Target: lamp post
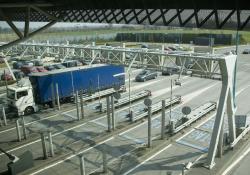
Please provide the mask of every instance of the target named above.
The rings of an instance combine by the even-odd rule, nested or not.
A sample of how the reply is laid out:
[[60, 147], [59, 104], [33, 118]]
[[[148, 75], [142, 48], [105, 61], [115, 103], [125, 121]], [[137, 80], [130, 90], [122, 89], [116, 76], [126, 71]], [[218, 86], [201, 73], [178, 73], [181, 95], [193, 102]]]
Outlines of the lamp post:
[[131, 82], [130, 71], [129, 74], [129, 115], [131, 112]]
[[172, 90], [172, 78], [171, 80], [171, 85], [170, 89], [171, 87], [170, 98], [170, 120], [171, 122], [172, 114], [172, 93], [173, 95]]

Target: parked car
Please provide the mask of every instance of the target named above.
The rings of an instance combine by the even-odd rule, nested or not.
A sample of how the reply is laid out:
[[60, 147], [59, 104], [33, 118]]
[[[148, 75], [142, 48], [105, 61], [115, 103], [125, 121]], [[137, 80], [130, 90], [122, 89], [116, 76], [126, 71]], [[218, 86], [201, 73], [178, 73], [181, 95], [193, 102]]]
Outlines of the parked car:
[[69, 68], [67, 67], [71, 67], [82, 66], [83, 64], [77, 60], [72, 60], [68, 61], [62, 63], [65, 67]]
[[28, 61], [24, 61], [23, 64], [23, 65], [30, 66], [30, 67], [34, 66], [33, 62]]
[[250, 54], [250, 49], [246, 49], [244, 50], [243, 50], [242, 54]]
[[43, 66], [43, 62], [40, 60], [33, 60], [33, 64], [36, 66]]
[[146, 44], [141, 44], [141, 48], [148, 48], [150, 47]]
[[155, 79], [158, 75], [156, 71], [148, 70], [144, 70], [138, 74], [135, 79], [135, 80], [139, 82], [143, 81], [143, 82], [151, 79]]
[[56, 70], [56, 68], [52, 65], [48, 65], [44, 67], [46, 68], [45, 69], [49, 71]]
[[1, 75], [1, 80], [6, 81], [4, 80], [8, 81], [13, 80], [13, 79], [12, 75], [8, 72], [6, 72]]
[[181, 67], [179, 66], [166, 66], [168, 67], [163, 67], [162, 74], [163, 75], [170, 75], [180, 73], [181, 69]]
[[16, 79], [18, 80], [22, 79], [25, 75], [22, 71], [18, 70], [14, 71], [13, 72], [13, 73]]
[[62, 69], [66, 68], [64, 65], [60, 64], [54, 64], [53, 67], [57, 69]]
[[37, 67], [25, 65], [21, 67], [21, 71], [26, 75], [30, 74], [31, 73], [35, 73], [39, 71], [35, 68]]
[[68, 68], [71, 67], [75, 67], [76, 65], [75, 61], [66, 61], [62, 63], [62, 65]]
[[13, 66], [13, 69], [21, 69], [21, 68], [23, 65], [23, 63], [21, 62], [14, 62], [12, 66]]
[[46, 70], [43, 66], [39, 66], [35, 68], [39, 71], [37, 72], [48, 72], [48, 70]]

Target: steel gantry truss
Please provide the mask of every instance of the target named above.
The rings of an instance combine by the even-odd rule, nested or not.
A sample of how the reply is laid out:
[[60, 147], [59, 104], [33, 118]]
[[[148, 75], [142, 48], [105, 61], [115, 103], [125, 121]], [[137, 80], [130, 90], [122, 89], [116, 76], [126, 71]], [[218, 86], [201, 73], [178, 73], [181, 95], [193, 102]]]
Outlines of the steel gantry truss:
[[[123, 47], [97, 46], [93, 43], [85, 46], [81, 45], [71, 45], [67, 44], [63, 45], [46, 43], [23, 43], [17, 46], [23, 48], [26, 53], [28, 49], [41, 49], [41, 48], [59, 53], [71, 52], [71, 54], [77, 55], [82, 59], [88, 60], [89, 65], [93, 64], [97, 60], [102, 63], [108, 63], [122, 65], [126, 65], [129, 73], [131, 67], [145, 67], [153, 69], [161, 70], [164, 66], [168, 66], [168, 64], [175, 64], [175, 66], [181, 66], [182, 70], [192, 71], [198, 71], [199, 74], [203, 73], [209, 78], [213, 78], [213, 75], [220, 75], [222, 80], [222, 86], [214, 126], [210, 143], [207, 161], [207, 167], [213, 168], [215, 155], [217, 151], [218, 144], [222, 144], [219, 140], [223, 131], [223, 123], [225, 111], [227, 108], [227, 113], [229, 125], [229, 137], [230, 143], [235, 143], [236, 138], [235, 113], [236, 109], [235, 100], [235, 75], [236, 55], [230, 54], [232, 55], [215, 54], [199, 53], [183, 51], [174, 51], [168, 52], [158, 49], [126, 48], [124, 43]], [[130, 54], [130, 58], [126, 56]]]
[[[228, 0], [234, 2], [225, 4], [217, 0], [211, 3], [209, 0], [204, 1], [194, 0], [190, 3], [182, 0], [176, 0], [174, 4], [171, 0], [160, 1], [162, 0], [155, 0], [154, 3], [148, 2], [144, 0], [133, 0], [129, 3], [130, 0], [118, 2], [115, 0], [91, 1], [75, 0], [69, 1], [49, 0], [25, 2], [13, 1], [10, 4], [7, 0], [3, 0], [0, 4], [0, 21], [6, 21], [18, 38], [10, 43], [0, 46], [0, 51], [5, 48], [26, 40], [40, 32], [48, 28], [57, 22], [71, 22], [98, 23], [121, 24], [133, 24], [163, 26], [185, 27], [227, 29], [248, 30], [250, 27], [249, 23], [250, 19], [250, 11], [246, 3], [242, 0]], [[49, 22], [46, 25], [34, 31], [30, 31], [30, 21], [41, 22]], [[25, 23], [23, 31], [17, 28], [13, 21], [21, 21]]]
[[[9, 47], [24, 41], [35, 35], [40, 32], [50, 27], [56, 23], [61, 17], [59, 13], [54, 13], [52, 14], [42, 9], [43, 8], [50, 4], [41, 4], [37, 3], [33, 4], [30, 3], [12, 4], [9, 3], [3, 4], [0, 3], [0, 18], [8, 24], [9, 26], [17, 36], [18, 38], [15, 40], [0, 46], [0, 50], [2, 50]], [[20, 17], [22, 17], [24, 22], [24, 26], [23, 31], [18, 28], [13, 22], [14, 20], [15, 22], [15, 16], [11, 15], [10, 15], [8, 10], [13, 8], [19, 8], [23, 10], [21, 15], [20, 13]], [[47, 24], [33, 31], [30, 31], [30, 21], [32, 21], [35, 15], [36, 16], [41, 16], [41, 15], [45, 17], [46, 19]]]
[[[134, 67], [141, 68], [146, 67], [152, 69], [161, 70], [165, 67], [177, 67], [181, 68], [183, 74], [187, 73], [191, 73], [193, 75], [198, 75], [209, 78], [220, 78], [221, 76], [218, 62], [208, 59], [207, 60], [199, 58], [199, 54], [197, 52], [195, 57], [192, 57], [192, 51], [188, 52], [178, 51], [174, 52], [164, 51], [164, 45], [160, 45], [158, 49], [127, 48], [124, 42], [121, 47], [101, 46], [95, 46], [95, 43], [93, 42], [87, 45], [69, 45], [69, 43], [63, 44], [55, 44], [47, 42], [48, 43], [20, 43], [20, 44], [4, 50], [4, 53], [15, 54], [21, 55], [20, 60], [22, 57], [34, 55], [42, 60], [46, 56], [53, 56], [59, 58], [61, 58], [61, 62], [72, 59], [77, 59], [80, 61], [85, 61], [86, 64], [100, 63], [104, 63], [121, 64], [130, 67]], [[183, 58], [182, 53], [190, 53], [189, 57]]]

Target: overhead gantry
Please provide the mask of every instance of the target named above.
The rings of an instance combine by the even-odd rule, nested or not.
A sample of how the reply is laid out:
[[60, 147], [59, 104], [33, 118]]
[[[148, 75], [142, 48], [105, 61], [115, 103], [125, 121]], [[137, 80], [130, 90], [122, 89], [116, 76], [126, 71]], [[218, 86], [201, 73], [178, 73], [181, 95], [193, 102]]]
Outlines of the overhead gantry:
[[[100, 46], [95, 46], [95, 44], [83, 46], [84, 45], [71, 45], [67, 44], [63, 45], [46, 43], [23, 43], [19, 45], [26, 48], [28, 47], [32, 49], [43, 48], [60, 53], [71, 52], [83, 59], [89, 58], [89, 65], [93, 64], [96, 59], [102, 63], [109, 63], [113, 64], [124, 65], [128, 67], [128, 73], [131, 67], [145, 67], [152, 69], [160, 70], [169, 64], [179, 66], [187, 71], [198, 72], [208, 78], [214, 78], [219, 75], [222, 82], [222, 84], [214, 126], [210, 143], [206, 165], [210, 168], [212, 168], [214, 164], [214, 160], [219, 146], [220, 148], [222, 143], [218, 141], [223, 135], [223, 123], [225, 115], [225, 111], [227, 111], [229, 130], [229, 137], [230, 143], [235, 143], [236, 137], [235, 114], [236, 110], [235, 95], [235, 75], [236, 60], [237, 56], [233, 54], [228, 55], [218, 54], [198, 53], [183, 51], [166, 51], [158, 49], [130, 48], [122, 47]], [[130, 54], [130, 57], [125, 57]]]

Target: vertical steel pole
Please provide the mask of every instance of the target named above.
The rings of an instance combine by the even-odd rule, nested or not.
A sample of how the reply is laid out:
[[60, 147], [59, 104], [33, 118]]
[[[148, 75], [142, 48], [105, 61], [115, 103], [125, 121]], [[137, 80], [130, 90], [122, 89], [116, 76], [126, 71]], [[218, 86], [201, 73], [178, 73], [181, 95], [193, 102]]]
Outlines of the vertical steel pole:
[[170, 119], [170, 133], [174, 133], [175, 129], [175, 125], [174, 121], [171, 121]]
[[131, 82], [130, 71], [129, 74], [129, 113], [131, 110]]
[[19, 143], [21, 141], [21, 137], [20, 128], [19, 120], [17, 118], [16, 123], [17, 136]]
[[105, 152], [104, 150], [102, 154], [103, 154], [103, 173], [107, 173], [107, 156]]
[[134, 120], [134, 114], [132, 109], [130, 112], [130, 121], [133, 122]]
[[47, 149], [46, 145], [44, 132], [41, 132], [41, 140], [43, 153], [44, 159], [47, 159], [48, 157], [47, 153]]
[[182, 175], [185, 175], [185, 164], [183, 164], [182, 169]]
[[161, 139], [164, 139], [165, 137], [165, 100], [162, 100], [162, 112], [161, 127]]
[[81, 114], [81, 118], [84, 119], [84, 111], [83, 98], [83, 90], [81, 90], [80, 93], [80, 100]]
[[78, 121], [80, 121], [79, 107], [78, 102], [78, 91], [76, 91], [76, 97], [75, 95], [76, 103], [77, 117]]
[[55, 106], [55, 99], [54, 88], [54, 84], [52, 82], [51, 87], [51, 91], [52, 101], [52, 105], [54, 109]]
[[218, 152], [218, 157], [221, 158], [223, 153], [223, 147], [224, 133], [224, 115], [223, 117], [222, 126], [219, 134], [220, 136], [219, 135], [218, 147], [217, 154]]
[[111, 108], [112, 122], [112, 129], [115, 130], [115, 110], [114, 101], [114, 97], [115, 96], [111, 95]]
[[99, 73], [98, 75], [98, 96], [99, 104], [101, 104], [101, 100], [100, 91], [100, 86]]
[[59, 92], [58, 83], [56, 83], [56, 96], [58, 108], [59, 111], [60, 109], [60, 99]]
[[53, 146], [52, 135], [51, 131], [48, 132], [48, 137], [50, 148], [50, 153], [51, 157], [54, 157], [54, 150]]
[[[7, 84], [6, 73], [4, 68], [4, 80], [5, 80], [6, 91], [9, 92], [7, 90], [8, 89], [8, 83]], [[5, 61], [6, 65], [9, 63], [7, 61], [5, 61], [6, 59], [4, 58], [4, 61]], [[16, 78], [13, 76], [13, 78]], [[7, 63], [6, 62], [7, 62]]]
[[80, 167], [81, 175], [86, 175], [85, 168], [85, 163], [84, 156], [81, 156], [80, 159]]
[[110, 113], [110, 98], [108, 95], [106, 98], [107, 112], [107, 118], [108, 132], [112, 131], [111, 130], [111, 126]]
[[6, 117], [5, 108], [3, 106], [2, 111], [3, 118], [4, 124], [6, 126], [7, 126], [7, 122]]
[[74, 84], [73, 74], [71, 70], [71, 79], [72, 89], [73, 95], [75, 93]]
[[22, 123], [23, 133], [24, 139], [27, 139], [27, 134], [26, 130], [24, 117], [22, 115]]
[[3, 126], [2, 119], [0, 117], [0, 126]]
[[172, 114], [172, 78], [171, 81], [171, 90], [170, 94], [171, 92], [170, 97], [170, 120], [171, 122]]
[[152, 145], [151, 130], [151, 121], [152, 123], [151, 118], [151, 111], [152, 107], [150, 105], [148, 108], [148, 147], [150, 148]]

